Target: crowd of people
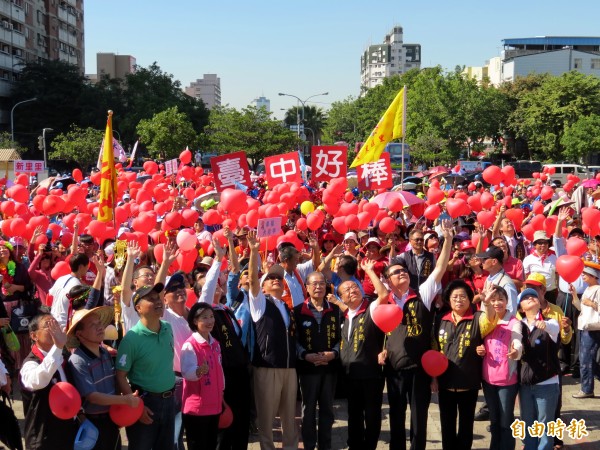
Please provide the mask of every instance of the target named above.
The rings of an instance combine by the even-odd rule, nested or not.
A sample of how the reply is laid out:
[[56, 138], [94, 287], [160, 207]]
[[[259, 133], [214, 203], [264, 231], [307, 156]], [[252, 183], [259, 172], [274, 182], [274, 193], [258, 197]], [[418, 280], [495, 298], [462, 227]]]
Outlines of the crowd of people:
[[[594, 378], [599, 376], [600, 311], [600, 222], [590, 223], [597, 193], [594, 188], [576, 187], [571, 195], [539, 182], [536, 187], [509, 178], [498, 184], [445, 185], [444, 174], [436, 174], [430, 187], [418, 187], [421, 201], [367, 207], [374, 202], [354, 197], [343, 179], [319, 186], [269, 188], [257, 181], [261, 204], [288, 202], [277, 210], [283, 226], [272, 236], [262, 237], [248, 214], [227, 213], [216, 200], [201, 203], [180, 194], [191, 186], [165, 183], [167, 194], [157, 193], [158, 177], [149, 199], [132, 186], [119, 192], [119, 206], [126, 210], [108, 236], [80, 216], [71, 221], [63, 211], [52, 215], [48, 233], [41, 224], [30, 231], [1, 226], [0, 273], [2, 277], [0, 385], [5, 392], [20, 388], [25, 414], [24, 440], [27, 449], [72, 448], [84, 425], [97, 431], [90, 449], [121, 449], [120, 430], [111, 412], [116, 404], [141, 411], [139, 417], [125, 428], [130, 449], [246, 449], [251, 434], [257, 434], [261, 449], [274, 449], [274, 421], [279, 416], [283, 448], [323, 449], [331, 449], [335, 395], [347, 397], [348, 428], [347, 445], [350, 450], [376, 449], [380, 436], [385, 387], [389, 409], [390, 449], [421, 450], [427, 448], [427, 423], [432, 394], [438, 397], [443, 449], [471, 449], [475, 420], [490, 420], [490, 450], [509, 450], [520, 444], [515, 438], [515, 403], [520, 400], [520, 418], [527, 427], [560, 419], [563, 376], [581, 379], [581, 390], [573, 396], [583, 402], [594, 397]], [[62, 380], [73, 384], [82, 399], [82, 408], [73, 419], [61, 419], [53, 414], [53, 387]], [[525, 450], [562, 448], [561, 438], [526, 432], [522, 437]], [[433, 350], [447, 362], [447, 368], [434, 375], [425, 361]], [[150, 207], [159, 212], [150, 230], [137, 217]], [[302, 420], [299, 430], [295, 421], [297, 401], [301, 401]], [[486, 404], [476, 412], [477, 398], [482, 388]], [[76, 189], [89, 189], [91, 201], [97, 193], [81, 181]], [[172, 212], [187, 219], [173, 227]], [[408, 445], [404, 427], [410, 410]], [[320, 221], [311, 220], [316, 208]], [[167, 209], [156, 206], [170, 200]], [[223, 219], [214, 223], [217, 210]]]

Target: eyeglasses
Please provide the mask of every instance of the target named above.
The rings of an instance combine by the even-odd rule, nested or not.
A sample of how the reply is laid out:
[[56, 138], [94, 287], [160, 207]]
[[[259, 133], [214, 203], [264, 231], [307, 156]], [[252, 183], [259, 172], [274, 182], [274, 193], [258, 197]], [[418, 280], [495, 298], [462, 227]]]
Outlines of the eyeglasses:
[[307, 286], [317, 287], [318, 286], [326, 286], [327, 283], [323, 281], [321, 282], [315, 282], [317, 281], [313, 282], [307, 283]]
[[140, 278], [144, 278], [148, 279], [154, 277], [155, 274], [151, 273], [145, 273], [137, 276], [138, 280]]
[[266, 276], [265, 280], [277, 280], [282, 281], [283, 279], [283, 277], [275, 274], [270, 274]]
[[404, 274], [408, 273], [409, 272], [405, 269], [401, 268], [389, 273], [388, 276], [389, 277], [397, 275]]
[[357, 291], [360, 292], [360, 287], [355, 284], [348, 287], [348, 288], [343, 291], [341, 293], [348, 294], [353, 291]]
[[422, 238], [412, 238], [411, 241], [416, 242], [424, 242], [424, 239]]
[[78, 242], [78, 246], [84, 246], [88, 247], [93, 245], [93, 243]]

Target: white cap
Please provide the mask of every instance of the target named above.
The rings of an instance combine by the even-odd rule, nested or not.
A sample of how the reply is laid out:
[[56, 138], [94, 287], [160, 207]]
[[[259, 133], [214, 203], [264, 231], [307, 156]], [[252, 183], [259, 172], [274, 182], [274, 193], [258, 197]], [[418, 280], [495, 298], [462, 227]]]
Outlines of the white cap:
[[348, 232], [344, 235], [344, 239], [343, 240], [345, 241], [349, 239], [354, 241], [358, 244], [359, 243], [358, 240], [356, 233], [352, 232]]

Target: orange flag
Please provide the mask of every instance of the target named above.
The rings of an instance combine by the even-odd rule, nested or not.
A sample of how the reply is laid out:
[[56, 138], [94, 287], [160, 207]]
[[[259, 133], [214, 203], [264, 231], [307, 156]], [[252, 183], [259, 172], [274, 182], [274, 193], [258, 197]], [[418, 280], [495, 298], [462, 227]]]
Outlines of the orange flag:
[[106, 129], [103, 146], [101, 173], [100, 194], [98, 214], [98, 220], [102, 222], [108, 222], [113, 220], [115, 202], [117, 191], [117, 181], [114, 161], [114, 157], [112, 125], [112, 111], [108, 111], [108, 116]]

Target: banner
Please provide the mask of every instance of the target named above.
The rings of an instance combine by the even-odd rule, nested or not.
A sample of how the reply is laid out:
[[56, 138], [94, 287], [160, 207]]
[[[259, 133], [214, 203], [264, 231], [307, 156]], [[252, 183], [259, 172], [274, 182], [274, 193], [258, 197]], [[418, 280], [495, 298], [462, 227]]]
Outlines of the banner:
[[314, 181], [329, 181], [332, 179], [340, 177], [346, 177], [347, 173], [347, 147], [343, 146], [313, 146], [311, 149], [311, 164], [312, 172], [311, 179]]
[[302, 178], [298, 154], [296, 151], [291, 153], [283, 154], [265, 158], [265, 168], [267, 180], [270, 189], [279, 184], [290, 182], [302, 183]]
[[273, 218], [258, 219], [257, 230], [257, 237], [259, 238], [277, 235], [281, 233], [281, 227], [282, 217], [277, 217]]
[[358, 187], [360, 191], [386, 189], [393, 187], [393, 176], [391, 170], [390, 157], [389, 153], [383, 153], [378, 161], [365, 164], [358, 166], [357, 169]]
[[117, 190], [117, 182], [112, 141], [112, 111], [108, 111], [108, 116], [104, 140], [104, 146], [102, 155], [101, 174], [100, 192], [98, 214], [98, 220], [102, 222], [107, 222], [113, 220], [113, 212]]
[[45, 170], [44, 166], [44, 162], [39, 160], [14, 160], [14, 169], [13, 169], [15, 173], [20, 172], [35, 173], [39, 173]]
[[217, 192], [221, 192], [227, 188], [235, 188], [240, 189], [242, 185], [248, 190], [252, 185], [249, 168], [245, 152], [241, 151], [225, 155], [215, 156], [210, 159], [211, 168], [214, 175], [215, 188]]

